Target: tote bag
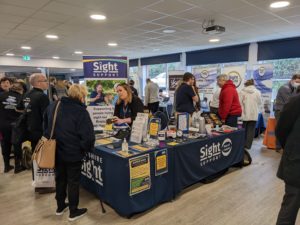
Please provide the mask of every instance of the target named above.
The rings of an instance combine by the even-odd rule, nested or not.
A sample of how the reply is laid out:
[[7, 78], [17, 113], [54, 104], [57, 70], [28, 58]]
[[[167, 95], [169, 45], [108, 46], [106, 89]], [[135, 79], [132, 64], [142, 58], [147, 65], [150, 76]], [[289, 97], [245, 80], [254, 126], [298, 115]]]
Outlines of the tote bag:
[[56, 141], [57, 140], [53, 139], [53, 135], [55, 127], [56, 120], [58, 108], [60, 104], [60, 101], [58, 101], [57, 106], [56, 104], [51, 130], [51, 134], [49, 139], [43, 136], [39, 141], [35, 148], [33, 155], [33, 160], [35, 160], [39, 168], [46, 169], [53, 169], [55, 166], [55, 159], [56, 145]]

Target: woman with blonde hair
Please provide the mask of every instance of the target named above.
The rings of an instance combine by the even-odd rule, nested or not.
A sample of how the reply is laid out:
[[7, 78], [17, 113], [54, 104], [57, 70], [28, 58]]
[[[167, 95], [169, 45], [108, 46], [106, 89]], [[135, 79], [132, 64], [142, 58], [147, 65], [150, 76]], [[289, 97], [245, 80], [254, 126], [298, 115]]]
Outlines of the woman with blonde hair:
[[114, 123], [120, 124], [125, 123], [131, 125], [133, 121], [136, 117], [138, 112], [143, 112], [143, 104], [141, 100], [136, 96], [132, 94], [132, 90], [128, 84], [121, 84], [117, 86], [117, 92], [119, 97], [116, 104], [114, 114], [117, 118], [115, 119]]
[[[87, 91], [85, 87], [78, 84], [73, 84], [68, 91], [68, 97], [62, 97], [58, 110], [54, 133], [54, 137], [56, 140], [56, 168], [55, 172], [56, 180], [56, 196], [57, 206], [56, 215], [62, 215], [68, 207], [70, 211], [69, 218], [70, 222], [75, 220], [86, 214], [87, 210], [86, 208], [78, 209], [79, 199], [79, 185], [80, 181], [82, 160], [86, 152], [92, 151], [95, 140], [93, 125], [88, 112], [86, 109], [85, 100], [87, 95]], [[44, 118], [44, 136], [49, 138], [51, 130], [54, 112], [56, 106], [59, 102], [55, 102], [47, 108]], [[65, 202], [66, 197], [68, 197], [68, 203]]]

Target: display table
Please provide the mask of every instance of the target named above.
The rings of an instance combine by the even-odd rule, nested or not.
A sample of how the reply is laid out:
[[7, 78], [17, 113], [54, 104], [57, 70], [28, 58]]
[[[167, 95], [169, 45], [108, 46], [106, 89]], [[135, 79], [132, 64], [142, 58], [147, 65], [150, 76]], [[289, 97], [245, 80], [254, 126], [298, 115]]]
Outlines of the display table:
[[263, 143], [268, 149], [276, 149], [276, 138], [275, 134], [276, 120], [274, 117], [270, 117], [269, 119], [268, 117], [267, 127], [264, 138]]
[[[240, 162], [243, 158], [244, 134], [244, 130], [240, 130], [232, 133], [218, 136], [208, 139], [191, 141], [174, 146], [169, 146], [163, 150], [159, 149], [155, 149], [132, 156], [128, 158], [124, 158], [116, 154], [114, 150], [109, 149], [103, 146], [96, 147], [94, 153], [89, 153], [83, 164], [81, 184], [86, 189], [100, 198], [116, 210], [116, 212], [122, 216], [127, 216], [147, 210], [163, 202], [170, 201], [186, 187], [200, 181], [205, 178]], [[150, 187], [139, 192], [133, 193], [131, 187], [134, 183], [130, 175], [130, 160], [141, 157], [147, 158], [149, 154], [150, 164], [150, 180], [145, 181], [150, 183]], [[159, 169], [158, 162], [162, 160], [159, 156], [160, 151], [165, 151], [167, 165], [165, 171], [158, 173]]]

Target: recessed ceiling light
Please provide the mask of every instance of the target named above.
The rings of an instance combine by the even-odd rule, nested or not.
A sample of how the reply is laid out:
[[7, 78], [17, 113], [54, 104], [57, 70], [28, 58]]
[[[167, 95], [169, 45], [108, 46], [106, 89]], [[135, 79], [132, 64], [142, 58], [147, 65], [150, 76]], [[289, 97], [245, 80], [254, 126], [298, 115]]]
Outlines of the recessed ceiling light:
[[108, 42], [108, 46], [114, 47], [119, 45], [118, 44], [114, 42], [110, 42], [109, 44]]
[[83, 52], [81, 51], [75, 51], [74, 54], [83, 54]]
[[221, 40], [217, 38], [212, 38], [214, 39], [210, 39], [209, 42], [214, 43], [219, 42]]
[[76, 69], [70, 69], [70, 71], [76, 71]]
[[28, 50], [32, 49], [31, 48], [30, 46], [21, 46], [21, 49]]
[[45, 38], [52, 39], [58, 39], [58, 36], [57, 35], [49, 34], [45, 36], [47, 37]]
[[173, 29], [166, 29], [162, 31], [164, 32], [162, 33], [168, 33], [166, 34], [174, 33], [177, 31]]
[[12, 53], [6, 53], [6, 56], [14, 56], [16, 54]]
[[90, 15], [90, 18], [96, 20], [105, 20], [106, 18], [106, 16], [98, 14], [97, 14]]
[[51, 58], [56, 59], [60, 59], [60, 57], [58, 56], [54, 56]]
[[281, 8], [286, 7], [290, 5], [290, 2], [288, 1], [276, 1], [270, 4], [271, 9], [272, 8]]

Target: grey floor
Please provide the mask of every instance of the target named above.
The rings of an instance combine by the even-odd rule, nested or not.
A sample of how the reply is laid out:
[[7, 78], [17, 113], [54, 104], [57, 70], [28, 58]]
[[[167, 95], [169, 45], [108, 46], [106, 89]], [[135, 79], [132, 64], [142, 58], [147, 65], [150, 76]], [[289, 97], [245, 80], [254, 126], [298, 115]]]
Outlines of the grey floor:
[[[101, 214], [98, 200], [92, 195], [81, 189], [80, 198], [80, 206], [89, 208], [88, 214], [72, 224], [102, 224], [113, 225], [120, 224], [145, 225], [178, 224], [187, 225], [191, 224], [196, 225], [270, 225], [275, 224], [276, 219], [283, 195], [284, 186], [282, 181], [275, 177], [277, 168], [281, 155], [274, 151], [265, 149], [261, 146], [262, 138], [255, 141], [251, 154], [253, 157], [253, 165], [240, 169], [233, 169], [228, 173], [214, 183], [206, 184], [197, 184], [187, 189], [177, 197], [174, 201], [162, 204], [146, 212], [134, 216], [130, 219], [120, 217], [113, 209], [106, 205], [107, 214]], [[11, 172], [7, 174], [3, 174], [3, 164], [1, 159], [0, 168], [0, 225], [7, 225], [70, 224], [67, 219], [68, 213], [61, 216], [55, 216], [54, 214], [56, 207], [54, 194], [35, 194], [31, 185], [31, 172], [27, 171], [16, 175]], [[300, 224], [299, 217], [296, 224]]]

